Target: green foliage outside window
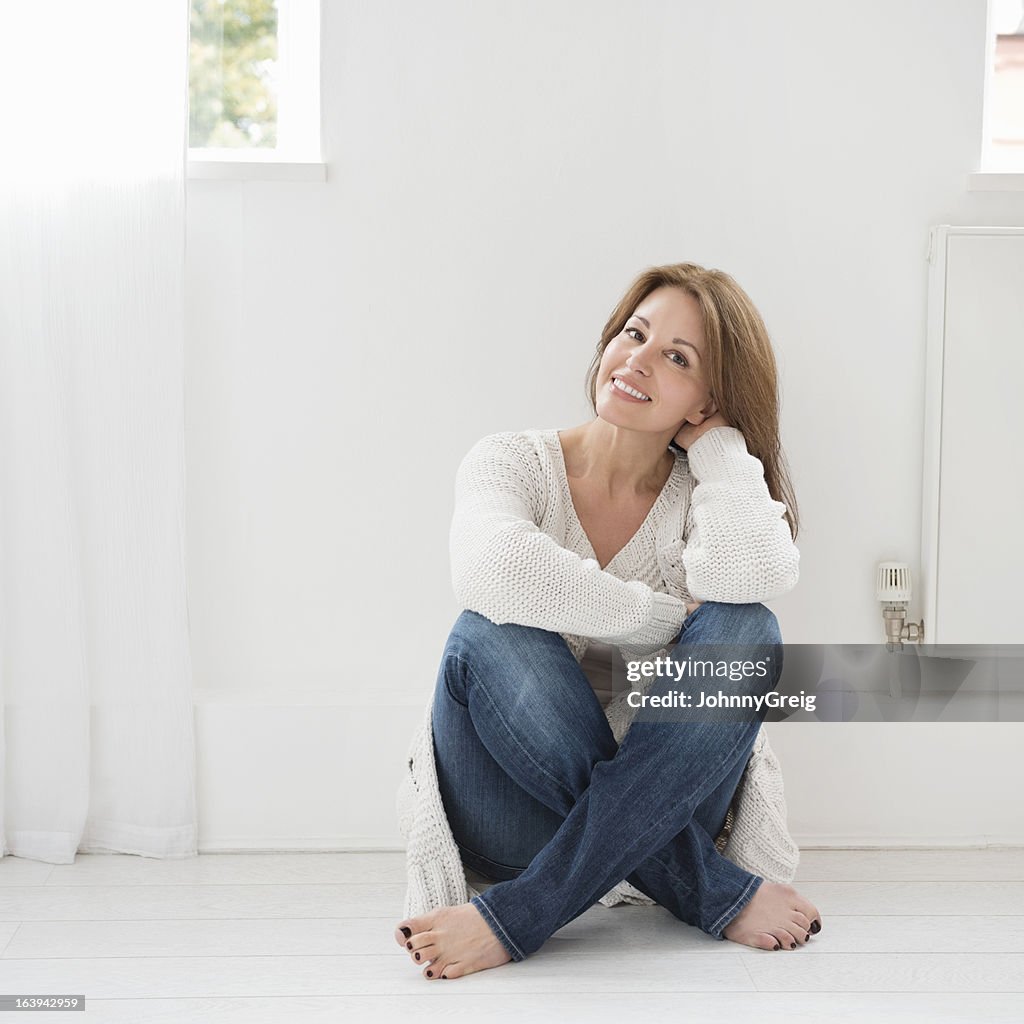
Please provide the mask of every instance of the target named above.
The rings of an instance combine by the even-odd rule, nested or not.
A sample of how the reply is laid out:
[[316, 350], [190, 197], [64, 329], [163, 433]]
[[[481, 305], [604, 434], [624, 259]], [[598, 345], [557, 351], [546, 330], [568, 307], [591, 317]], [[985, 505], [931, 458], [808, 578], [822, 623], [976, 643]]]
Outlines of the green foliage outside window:
[[189, 146], [195, 148], [275, 148], [277, 133], [277, 102], [274, 78], [278, 53], [276, 0], [191, 0], [189, 93], [190, 105]]

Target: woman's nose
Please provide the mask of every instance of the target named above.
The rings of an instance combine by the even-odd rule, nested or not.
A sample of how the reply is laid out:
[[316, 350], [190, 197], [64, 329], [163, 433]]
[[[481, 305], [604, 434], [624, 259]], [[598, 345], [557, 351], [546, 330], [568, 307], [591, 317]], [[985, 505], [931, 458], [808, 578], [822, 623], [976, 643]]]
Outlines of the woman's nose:
[[637, 357], [637, 353], [633, 353], [627, 359], [626, 366], [630, 371], [645, 374], [647, 374], [646, 360]]

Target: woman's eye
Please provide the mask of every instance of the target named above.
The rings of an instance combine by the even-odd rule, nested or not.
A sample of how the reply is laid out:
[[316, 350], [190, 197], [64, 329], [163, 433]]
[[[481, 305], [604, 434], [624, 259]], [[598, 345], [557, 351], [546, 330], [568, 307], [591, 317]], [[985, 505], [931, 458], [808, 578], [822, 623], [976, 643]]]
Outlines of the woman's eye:
[[[623, 332], [626, 336], [634, 337], [643, 344], [645, 340], [642, 333], [638, 328], [626, 327]], [[672, 356], [677, 357], [672, 360], [678, 365], [685, 367], [689, 366], [688, 361], [678, 352], [673, 351]]]

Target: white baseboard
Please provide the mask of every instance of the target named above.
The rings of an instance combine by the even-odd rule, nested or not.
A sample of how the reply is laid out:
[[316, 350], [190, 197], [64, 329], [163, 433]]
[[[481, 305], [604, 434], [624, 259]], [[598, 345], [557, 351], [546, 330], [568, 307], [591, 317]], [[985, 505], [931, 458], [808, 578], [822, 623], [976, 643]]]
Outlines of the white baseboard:
[[[801, 851], [880, 850], [938, 850], [1023, 849], [1024, 843], [1020, 838], [987, 836], [965, 837], [878, 836], [868, 837], [844, 836], [793, 835]], [[198, 845], [199, 853], [288, 852], [388, 852], [405, 853], [405, 843], [389, 837], [295, 837], [289, 836], [267, 837], [219, 837], [213, 836]]]
[[[196, 702], [197, 790], [199, 817], [198, 849], [204, 852], [253, 851], [401, 851], [395, 801], [409, 743], [423, 716], [422, 701], [379, 703], [315, 700], [316, 693], [265, 696], [249, 704], [240, 693], [222, 701], [207, 691]], [[1024, 816], [1018, 795], [1020, 734], [1017, 724], [906, 723], [905, 729], [886, 725], [775, 725], [769, 730], [772, 744], [783, 764], [790, 824], [800, 849], [962, 849], [1024, 846]]]
[[988, 835], [959, 837], [937, 836], [831, 836], [794, 834], [793, 839], [802, 851], [815, 850], [928, 850], [937, 849], [944, 850], [967, 849], [1011, 848], [1024, 848], [1024, 837], [1011, 835], [997, 836]]
[[304, 837], [286, 836], [264, 837], [224, 837], [210, 836], [198, 844], [199, 853], [285, 852], [405, 852], [405, 843], [390, 837], [352, 837], [348, 836], [326, 837]]

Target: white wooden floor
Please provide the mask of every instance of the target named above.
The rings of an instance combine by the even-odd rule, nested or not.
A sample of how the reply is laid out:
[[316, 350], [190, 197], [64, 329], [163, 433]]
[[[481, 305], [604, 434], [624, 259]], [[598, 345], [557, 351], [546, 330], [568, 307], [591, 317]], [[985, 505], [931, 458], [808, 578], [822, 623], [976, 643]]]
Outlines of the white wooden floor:
[[87, 1022], [193, 1022], [482, 1021], [625, 1022], [655, 1018], [722, 1024], [808, 1021], [1023, 1022], [1024, 1018], [1024, 849], [966, 851], [804, 851], [797, 886], [821, 909], [824, 930], [796, 951], [762, 952], [711, 939], [656, 908], [596, 906], [554, 936], [541, 951], [524, 961], [455, 981], [427, 982], [392, 939], [404, 893], [401, 853], [205, 855], [186, 861], [160, 861], [128, 856], [79, 856], [74, 865], [54, 866], [7, 857], [0, 862], [0, 993], [84, 993]]

